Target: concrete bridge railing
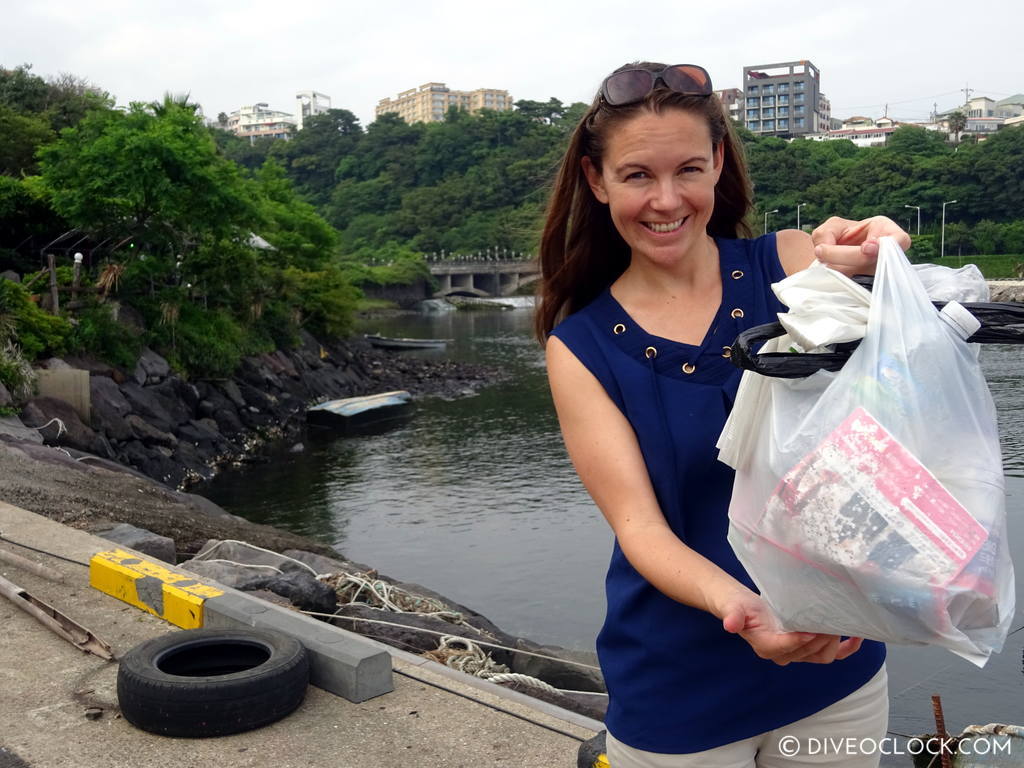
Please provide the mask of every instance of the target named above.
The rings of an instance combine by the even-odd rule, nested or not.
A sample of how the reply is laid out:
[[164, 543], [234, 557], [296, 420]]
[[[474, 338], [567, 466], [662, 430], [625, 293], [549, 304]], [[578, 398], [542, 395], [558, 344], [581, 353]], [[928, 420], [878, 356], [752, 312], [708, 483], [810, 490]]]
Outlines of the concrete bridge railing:
[[437, 262], [430, 264], [430, 272], [437, 279], [438, 287], [434, 294], [435, 299], [451, 295], [465, 295], [483, 297], [493, 297], [514, 295], [521, 287], [534, 283], [539, 277], [539, 271], [535, 262], [529, 261], [498, 261], [494, 262]]

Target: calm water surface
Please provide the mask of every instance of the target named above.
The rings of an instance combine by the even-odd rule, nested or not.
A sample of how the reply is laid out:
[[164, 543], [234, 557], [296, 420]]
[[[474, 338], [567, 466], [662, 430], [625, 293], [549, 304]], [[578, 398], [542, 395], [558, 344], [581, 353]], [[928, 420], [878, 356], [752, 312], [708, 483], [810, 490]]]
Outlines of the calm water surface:
[[[423, 584], [481, 612], [510, 633], [569, 647], [591, 648], [604, 615], [603, 578], [613, 542], [610, 530], [578, 481], [564, 451], [544, 375], [543, 354], [530, 336], [529, 310], [401, 316], [374, 321], [361, 330], [395, 336], [453, 338], [446, 351], [407, 353], [486, 363], [509, 376], [475, 396], [454, 401], [421, 399], [410, 421], [381, 433], [335, 439], [310, 434], [304, 453], [278, 455], [271, 463], [225, 475], [202, 491], [234, 513], [325, 540], [358, 562], [369, 563], [388, 576]], [[890, 648], [891, 730], [911, 734], [932, 730], [930, 695], [942, 694], [948, 728], [958, 730], [969, 723], [1024, 722], [1023, 630], [1009, 637], [1005, 650], [981, 670], [945, 651], [931, 648]], [[1024, 552], [1024, 348], [988, 346], [983, 349], [983, 363], [999, 410], [1007, 479], [1011, 552]], [[1013, 628], [1024, 626], [1024, 611], [1018, 609]], [[1018, 573], [1017, 593], [1023, 593], [1024, 581]]]

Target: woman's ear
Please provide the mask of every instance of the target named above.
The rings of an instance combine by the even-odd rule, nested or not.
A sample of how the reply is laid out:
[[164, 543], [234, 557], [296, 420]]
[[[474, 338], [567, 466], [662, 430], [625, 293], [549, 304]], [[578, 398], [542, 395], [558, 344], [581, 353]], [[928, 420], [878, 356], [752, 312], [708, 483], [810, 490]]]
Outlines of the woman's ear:
[[721, 176], [722, 171], [724, 167], [724, 151], [725, 153], [724, 141], [720, 141], [713, 149], [713, 165], [712, 169], [714, 174], [714, 183], [717, 184]]
[[602, 203], [608, 204], [608, 196], [604, 187], [602, 174], [598, 170], [589, 156], [584, 156], [581, 161], [582, 167], [589, 186], [596, 199]]

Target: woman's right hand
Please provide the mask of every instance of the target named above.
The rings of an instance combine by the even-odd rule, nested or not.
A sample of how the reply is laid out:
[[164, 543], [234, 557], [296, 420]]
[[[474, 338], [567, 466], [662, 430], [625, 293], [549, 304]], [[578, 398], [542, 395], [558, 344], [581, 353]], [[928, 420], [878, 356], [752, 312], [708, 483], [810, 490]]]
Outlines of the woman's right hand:
[[848, 638], [844, 640], [836, 635], [799, 632], [780, 632], [773, 615], [762, 598], [749, 590], [743, 589], [734, 591], [722, 606], [721, 613], [724, 627], [728, 632], [740, 635], [760, 658], [770, 660], [781, 666], [794, 662], [817, 663], [825, 664], [848, 657], [860, 649], [862, 638]]

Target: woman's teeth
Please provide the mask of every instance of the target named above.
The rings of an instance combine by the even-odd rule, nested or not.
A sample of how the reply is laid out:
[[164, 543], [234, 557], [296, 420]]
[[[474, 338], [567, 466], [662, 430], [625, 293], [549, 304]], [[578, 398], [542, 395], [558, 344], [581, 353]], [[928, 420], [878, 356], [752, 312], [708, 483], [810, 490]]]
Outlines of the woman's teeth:
[[659, 233], [667, 233], [678, 229], [685, 222], [685, 217], [675, 221], [664, 223], [648, 222], [644, 222], [644, 226], [653, 231]]

